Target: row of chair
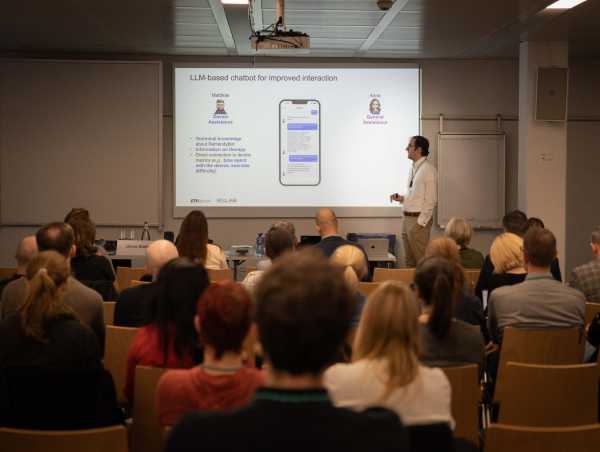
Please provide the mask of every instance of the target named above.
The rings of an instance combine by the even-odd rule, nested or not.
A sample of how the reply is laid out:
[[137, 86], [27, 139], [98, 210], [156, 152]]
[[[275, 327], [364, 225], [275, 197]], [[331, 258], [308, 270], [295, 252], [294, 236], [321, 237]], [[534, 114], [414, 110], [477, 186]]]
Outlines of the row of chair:
[[[595, 452], [600, 442], [600, 424], [596, 424], [574, 427], [552, 428], [540, 428], [509, 426], [501, 424], [493, 424], [488, 428], [486, 438], [486, 452], [563, 452], [567, 451], [586, 452]], [[83, 450], [90, 452], [128, 452], [126, 428], [120, 426], [106, 428], [74, 431], [37, 431], [0, 428], [0, 452], [17, 451], [40, 452], [79, 452]]]

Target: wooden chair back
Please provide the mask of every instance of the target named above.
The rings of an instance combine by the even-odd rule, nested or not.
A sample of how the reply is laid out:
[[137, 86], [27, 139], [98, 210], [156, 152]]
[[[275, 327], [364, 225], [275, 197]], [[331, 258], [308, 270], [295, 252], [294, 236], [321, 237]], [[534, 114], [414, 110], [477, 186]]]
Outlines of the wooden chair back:
[[145, 268], [122, 267], [117, 267], [116, 272], [116, 277], [119, 291], [122, 291], [127, 288], [131, 286], [131, 280], [140, 280], [141, 278], [146, 272]]
[[491, 424], [486, 433], [486, 452], [567, 452], [596, 452], [600, 443], [600, 424], [593, 424], [574, 427], [548, 428], [523, 427], [500, 424]]
[[377, 267], [374, 270], [373, 282], [382, 282], [390, 280], [397, 281], [401, 281], [410, 284], [414, 281], [415, 268], [405, 268], [395, 269], [381, 268]]
[[116, 305], [116, 302], [112, 301], [103, 302], [104, 317], [104, 321], [105, 325], [114, 325], [114, 313]]
[[600, 303], [594, 303], [586, 302], [586, 314], [585, 325], [588, 325], [593, 319], [597, 313], [600, 313]]
[[3, 279], [13, 276], [16, 272], [16, 268], [14, 267], [0, 267], [0, 280]]
[[137, 366], [135, 373], [135, 391], [133, 410], [132, 443], [132, 452], [161, 452], [163, 449], [163, 430], [158, 421], [157, 413], [155, 407], [155, 396], [157, 384], [165, 369], [143, 366]]
[[129, 349], [134, 338], [139, 328], [113, 326], [107, 325], [106, 330], [105, 351], [104, 364], [105, 368], [111, 373], [114, 381], [117, 393], [117, 399], [119, 403], [125, 403], [126, 399], [123, 391], [125, 386], [126, 378], [127, 357]]
[[499, 422], [505, 424], [538, 427], [563, 427], [590, 424], [598, 421], [598, 363], [571, 365], [547, 365], [527, 364], [508, 362], [504, 374], [509, 384], [505, 385], [502, 401], [500, 405]]
[[372, 282], [359, 282], [359, 285], [358, 289], [360, 293], [367, 297], [378, 288], [381, 284], [382, 283]]
[[0, 452], [6, 452], [79, 452], [83, 451], [90, 452], [128, 452], [126, 427], [120, 425], [108, 427], [84, 430], [61, 431], [43, 430], [25, 430], [5, 428], [0, 428]]
[[583, 362], [583, 354], [585, 342], [583, 335], [579, 327], [565, 328], [526, 329], [522, 328], [506, 327], [504, 331], [500, 354], [495, 393], [495, 400], [501, 401], [505, 384], [510, 384], [503, 376], [506, 365], [509, 361], [530, 364], [556, 365], [579, 364]]
[[207, 271], [210, 282], [227, 281], [233, 281], [233, 271], [230, 269], [207, 269]]
[[451, 407], [452, 415], [456, 424], [454, 432], [455, 437], [467, 439], [477, 445], [479, 444], [479, 406], [481, 398], [481, 391], [479, 383], [479, 367], [475, 364], [469, 364], [471, 365], [444, 367], [441, 368], [450, 382], [452, 393]]

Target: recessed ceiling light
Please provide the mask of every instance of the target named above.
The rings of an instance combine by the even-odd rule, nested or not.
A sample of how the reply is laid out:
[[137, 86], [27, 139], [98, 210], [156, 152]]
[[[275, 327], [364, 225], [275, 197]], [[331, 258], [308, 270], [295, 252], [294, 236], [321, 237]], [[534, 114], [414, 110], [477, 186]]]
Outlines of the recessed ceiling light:
[[545, 8], [547, 9], [569, 9], [574, 7], [586, 1], [587, 0], [558, 0]]
[[247, 0], [221, 0], [221, 3], [224, 4], [236, 4], [240, 5], [243, 4], [247, 4], [250, 2]]

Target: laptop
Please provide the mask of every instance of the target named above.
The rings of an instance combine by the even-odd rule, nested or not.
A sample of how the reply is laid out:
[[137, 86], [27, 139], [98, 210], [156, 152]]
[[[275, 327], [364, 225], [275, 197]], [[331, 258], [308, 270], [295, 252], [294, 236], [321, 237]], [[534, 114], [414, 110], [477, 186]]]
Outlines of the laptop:
[[388, 252], [389, 242], [387, 238], [359, 238], [357, 242], [360, 246], [362, 246], [366, 253], [369, 261], [375, 261], [388, 258]]

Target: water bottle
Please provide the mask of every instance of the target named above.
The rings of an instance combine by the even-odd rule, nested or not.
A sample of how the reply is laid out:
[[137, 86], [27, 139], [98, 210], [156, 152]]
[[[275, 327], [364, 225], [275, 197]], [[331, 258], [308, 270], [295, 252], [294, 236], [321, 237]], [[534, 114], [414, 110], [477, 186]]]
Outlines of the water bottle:
[[142, 230], [141, 240], [146, 240], [150, 241], [151, 240], [150, 235], [150, 230], [148, 222], [146, 222], [148, 221], [144, 222], [143, 231]]
[[262, 257], [264, 254], [264, 235], [262, 232], [257, 234], [256, 243], [256, 253], [257, 257]]

